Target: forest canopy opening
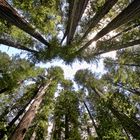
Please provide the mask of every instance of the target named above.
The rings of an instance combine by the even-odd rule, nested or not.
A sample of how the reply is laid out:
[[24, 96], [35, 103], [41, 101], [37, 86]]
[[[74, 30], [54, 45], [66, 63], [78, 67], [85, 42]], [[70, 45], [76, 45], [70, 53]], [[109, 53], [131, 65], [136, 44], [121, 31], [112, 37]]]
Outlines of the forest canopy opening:
[[106, 139], [119, 140], [140, 140], [140, 45], [140, 0], [29, 0], [0, 0], [0, 93], [0, 139], [19, 140], [102, 140]]

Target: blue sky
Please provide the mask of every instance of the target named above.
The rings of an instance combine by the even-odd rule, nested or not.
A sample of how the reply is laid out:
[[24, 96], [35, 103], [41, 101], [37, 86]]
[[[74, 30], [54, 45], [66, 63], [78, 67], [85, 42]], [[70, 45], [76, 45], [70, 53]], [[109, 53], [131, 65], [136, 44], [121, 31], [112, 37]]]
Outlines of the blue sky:
[[[72, 80], [74, 75], [76, 72], [77, 71], [80, 69], [88, 69], [92, 71], [93, 72], [99, 73], [102, 74], [105, 72], [104, 70], [102, 58], [99, 62], [97, 67], [97, 65], [93, 63], [94, 64], [88, 64], [85, 62], [75, 62], [71, 65], [65, 65], [63, 61], [61, 60], [56, 59], [51, 62], [44, 64], [45, 63], [36, 64], [39, 66], [44, 68], [48, 68], [52, 66], [58, 66], [62, 67], [63, 71], [64, 69], [64, 74], [66, 79], [70, 79]], [[0, 50], [3, 52], [5, 52], [11, 56], [17, 54], [17, 53], [20, 54], [22, 52], [24, 52], [17, 49], [14, 49], [14, 48], [3, 45], [0, 45]], [[101, 55], [104, 57], [108, 56], [113, 57], [115, 57], [115, 53], [113, 52], [109, 53], [108, 53]], [[20, 56], [25, 57], [26, 57], [25, 53], [24, 53]]]

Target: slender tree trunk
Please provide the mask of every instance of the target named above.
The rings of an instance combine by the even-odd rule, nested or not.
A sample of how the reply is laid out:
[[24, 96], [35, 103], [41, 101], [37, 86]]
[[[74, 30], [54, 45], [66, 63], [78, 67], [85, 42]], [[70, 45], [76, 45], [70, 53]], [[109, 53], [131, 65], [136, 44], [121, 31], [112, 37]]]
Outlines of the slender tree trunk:
[[112, 40], [117, 37], [123, 34], [124, 33], [125, 33], [139, 26], [140, 26], [139, 22], [138, 24], [135, 24], [125, 29], [119, 33], [107, 40], [107, 42]]
[[139, 64], [135, 64], [123, 63], [124, 64], [116, 62], [112, 62], [113, 66], [114, 65], [126, 66], [131, 67], [140, 67], [140, 65]]
[[92, 114], [91, 114], [89, 109], [85, 101], [83, 101], [85, 107], [88, 112], [89, 115], [91, 120], [96, 132], [98, 137], [99, 137], [100, 140], [102, 140], [102, 136], [100, 134], [98, 130], [98, 127], [97, 127], [95, 122], [94, 121]]
[[119, 112], [114, 108], [112, 107], [114, 106], [109, 106], [109, 108], [111, 111], [121, 123], [122, 126], [136, 139], [140, 139], [140, 126], [131, 118], [130, 118], [124, 114], [123, 114]]
[[[113, 108], [115, 107], [109, 104], [108, 107], [110, 110], [118, 120], [119, 120], [121, 124], [133, 137], [137, 139], [140, 139], [140, 126], [136, 123], [137, 122], [123, 113], [121, 113], [117, 110], [115, 109], [117, 108]], [[95, 87], [96, 91], [97, 93], [98, 91], [98, 95], [103, 94], [96, 88]]]
[[40, 88], [40, 89], [35, 97], [34, 101], [33, 102], [26, 113], [25, 114], [15, 130], [13, 134], [10, 138], [10, 140], [23, 140], [25, 136], [26, 132], [29, 129], [27, 128], [31, 125], [31, 121], [32, 122], [39, 107], [42, 102], [43, 98], [45, 94], [45, 92], [48, 87], [51, 83], [52, 79], [50, 80], [49, 81], [49, 82]]
[[120, 87], [118, 88], [122, 88], [130, 92], [139, 96], [140, 96], [140, 92], [135, 89], [133, 89], [126, 87], [122, 84], [119, 83], [115, 84], [117, 83], [113, 83], [114, 85]]
[[87, 124], [87, 131], [88, 137], [91, 137], [91, 133], [90, 128]]
[[[101, 43], [102, 44], [97, 44], [96, 48], [95, 49], [91, 55], [90, 53], [91, 58], [95, 58], [93, 57], [106, 53], [113, 51], [118, 51], [116, 50], [124, 49], [130, 47], [134, 47], [132, 46], [139, 45], [140, 43], [140, 39], [135, 40], [130, 42], [126, 42], [128, 43], [118, 45], [117, 43], [113, 45], [109, 45], [104, 47], [105, 46]], [[105, 42], [104, 43], [105, 45]]]
[[40, 41], [41, 42], [49, 47], [50, 45], [43, 37], [39, 32], [38, 33], [34, 27], [33, 29], [33, 26], [28, 23], [24, 18], [20, 16], [14, 8], [5, 0], [0, 0], [0, 17], [5, 20], [21, 29], [32, 36], [33, 37]]
[[96, 41], [111, 31], [119, 27], [124, 24], [128, 23], [128, 22], [137, 18], [140, 17], [140, 0], [135, 0], [126, 8], [115, 18], [104, 28], [99, 32], [98, 32], [96, 36], [88, 42], [81, 48], [77, 51], [78, 55], [80, 53], [84, 50], [95, 41]]
[[0, 89], [0, 94], [1, 94], [9, 90], [8, 86], [7, 88]]
[[89, 22], [87, 25], [89, 25], [81, 40], [83, 40], [88, 34], [98, 23], [110, 10], [116, 3], [118, 0], [106, 0], [106, 2], [105, 3], [95, 15]]
[[35, 140], [36, 136], [36, 132], [35, 129], [30, 139], [31, 140]]
[[68, 115], [66, 113], [65, 118], [65, 140], [68, 140], [69, 136], [69, 128]]
[[139, 45], [140, 43], [140, 39], [137, 40], [135, 40], [130, 42], [124, 43], [126, 44], [118, 45], [118, 44], [108, 47], [101, 49], [103, 48], [99, 48], [101, 47], [99, 45], [98, 47], [94, 53], [94, 56], [103, 54], [104, 53], [105, 53], [118, 50], [121, 49], [127, 48], [132, 46]]
[[128, 139], [129, 140], [131, 140], [131, 138], [128, 133], [126, 129], [123, 127], [124, 133], [126, 135]]
[[16, 43], [10, 40], [6, 39], [0, 39], [0, 44], [1, 44], [11, 47], [18, 49], [27, 51], [28, 52], [34, 53], [38, 53], [38, 52], [29, 48], [25, 47], [18, 43]]
[[36, 132], [34, 131], [30, 139], [31, 140], [35, 140], [36, 136]]

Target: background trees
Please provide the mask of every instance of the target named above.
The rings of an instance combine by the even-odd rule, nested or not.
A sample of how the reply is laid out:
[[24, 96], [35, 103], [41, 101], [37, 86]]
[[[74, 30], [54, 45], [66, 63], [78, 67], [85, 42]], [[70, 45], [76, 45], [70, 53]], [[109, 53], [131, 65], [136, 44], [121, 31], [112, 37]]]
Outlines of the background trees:
[[[140, 73], [140, 57], [139, 53], [140, 35], [139, 31], [140, 21], [140, 1], [138, 0], [73, 0], [33, 0], [27, 1], [7, 0], [0, 0], [0, 44], [18, 49], [27, 54], [24, 59], [19, 55], [9, 57], [7, 53], [0, 52], [0, 138], [5, 139], [7, 138], [12, 140], [25, 139], [30, 140], [49, 139], [53, 140], [58, 139], [76, 140], [85, 139], [112, 139], [116, 140], [121, 139], [140, 139], [140, 81], [139, 77]], [[97, 60], [103, 60], [105, 69], [104, 73], [100, 74], [86, 69], [77, 71], [73, 82], [64, 78], [63, 71], [60, 67], [52, 67], [48, 69], [43, 69], [37, 66], [36, 63], [44, 62], [50, 62], [55, 58], [63, 60], [67, 64], [71, 64], [76, 60], [91, 63]], [[116, 58], [103, 58], [102, 54], [116, 50]], [[75, 81], [77, 88], [72, 85]]]

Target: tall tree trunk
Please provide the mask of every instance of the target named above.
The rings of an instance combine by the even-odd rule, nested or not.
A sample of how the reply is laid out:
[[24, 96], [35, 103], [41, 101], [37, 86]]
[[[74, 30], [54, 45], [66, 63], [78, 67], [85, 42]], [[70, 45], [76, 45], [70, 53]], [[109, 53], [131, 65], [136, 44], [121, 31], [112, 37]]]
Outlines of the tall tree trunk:
[[26, 109], [29, 105], [34, 99], [35, 97], [38, 93], [41, 87], [41, 84], [39, 87], [35, 92], [31, 98], [24, 106], [18, 113], [15, 117], [16, 118], [12, 118], [14, 119], [9, 123], [8, 124], [7, 129], [10, 129], [13, 125], [25, 111]]
[[98, 31], [97, 35], [88, 42], [81, 48], [77, 51], [78, 54], [82, 52], [84, 50], [95, 41], [96, 41], [111, 31], [119, 27], [124, 24], [128, 23], [128, 22], [137, 18], [140, 17], [140, 0], [135, 0], [126, 8], [115, 18], [105, 27], [99, 32]]
[[50, 45], [43, 37], [39, 32], [38, 33], [34, 27], [33, 29], [33, 26], [28, 23], [24, 18], [20, 16], [14, 8], [5, 0], [0, 0], [0, 17], [5, 20], [21, 29], [32, 36], [33, 37], [40, 41], [41, 42], [49, 47]]
[[1, 94], [9, 90], [9, 88], [8, 87], [0, 89], [0, 94]]
[[98, 23], [110, 10], [116, 3], [118, 0], [106, 0], [106, 2], [105, 3], [95, 15], [89, 22], [87, 25], [89, 25], [81, 40], [83, 40], [88, 34]]
[[38, 52], [29, 48], [25, 47], [20, 44], [7, 39], [0, 39], [0, 44], [1, 44], [11, 47], [18, 49], [27, 51], [28, 52], [34, 53], [38, 53]]
[[31, 140], [35, 140], [36, 136], [36, 131], [34, 131], [30, 139]]
[[127, 63], [124, 63], [112, 62], [113, 66], [114, 65], [126, 66], [131, 67], [140, 67], [140, 64], [135, 64], [129, 63], [131, 64]]
[[138, 23], [135, 24], [125, 29], [114, 36], [107, 40], [106, 41], [108, 42], [121, 35], [124, 33], [125, 33], [139, 26], [140, 26], [140, 24]]
[[65, 140], [68, 140], [69, 136], [69, 127], [68, 114], [66, 114], [65, 117]]
[[85, 107], [88, 113], [94, 127], [98, 137], [99, 137], [100, 140], [102, 140], [102, 136], [100, 134], [98, 130], [98, 127], [97, 127], [95, 122], [94, 121], [93, 117], [85, 101], [83, 101]]
[[136, 40], [133, 41], [129, 42], [128, 42], [124, 44], [118, 45], [117, 43], [113, 45], [109, 46], [106, 46], [106, 48], [102, 48], [102, 45], [99, 45], [96, 49], [96, 50], [93, 54], [94, 56], [103, 54], [104, 53], [105, 53], [118, 50], [126, 48], [136, 46], [134, 45], [139, 45], [140, 43], [140, 39]]
[[68, 29], [69, 30], [68, 33], [67, 40], [67, 44], [70, 44], [73, 38], [74, 34], [76, 30], [76, 28], [78, 24], [78, 23], [82, 16], [87, 5], [89, 0], [75, 0], [73, 6], [70, 18], [69, 21], [70, 19], [70, 25]]
[[[12, 127], [19, 118], [25, 111], [25, 110], [34, 98], [38, 92], [40, 88], [38, 88], [35, 92], [31, 99], [23, 106], [25, 107], [22, 107], [22, 108], [12, 120], [11, 123], [10, 121], [6, 127], [7, 131], [1, 131], [0, 129], [0, 139], [2, 139], [7, 132], [11, 131], [11, 129]], [[9, 110], [5, 112], [4, 115], [4, 116], [10, 112]], [[10, 109], [10, 110], [14, 109], [14, 106]]]
[[45, 92], [48, 87], [51, 83], [52, 79], [50, 80], [49, 81], [49, 82], [40, 88], [40, 89], [35, 97], [34, 101], [33, 102], [26, 113], [25, 114], [20, 122], [16, 128], [14, 132], [10, 138], [10, 140], [23, 140], [25, 136], [26, 132], [28, 129], [28, 128], [31, 124], [40, 105], [42, 102], [43, 98], [45, 94]]
[[114, 115], [115, 117], [116, 115], [116, 118], [120, 121], [122, 126], [136, 139], [138, 139], [136, 140], [140, 139], [140, 126], [131, 118], [130, 118], [124, 114], [121, 113], [116, 110], [113, 106], [109, 106], [109, 108]]
[[[110, 104], [109, 103], [107, 107], [109, 108], [109, 109], [113, 114], [120, 122], [123, 127], [135, 138], [138, 139], [140, 139], [140, 127], [136, 122], [136, 121], [129, 117], [123, 113], [122, 113], [117, 110], [116, 109], [115, 107]], [[104, 94], [102, 93], [96, 88], [95, 88], [97, 93], [99, 94], [97, 95]]]
[[129, 88], [124, 86], [123, 84], [117, 83], [113, 83], [114, 85], [120, 87], [118, 88], [122, 88], [132, 93], [138, 95], [136, 96], [140, 96], [140, 92], [136, 89]]
[[36, 138], [36, 130], [37, 126], [36, 126], [31, 136], [30, 140], [35, 140]]

